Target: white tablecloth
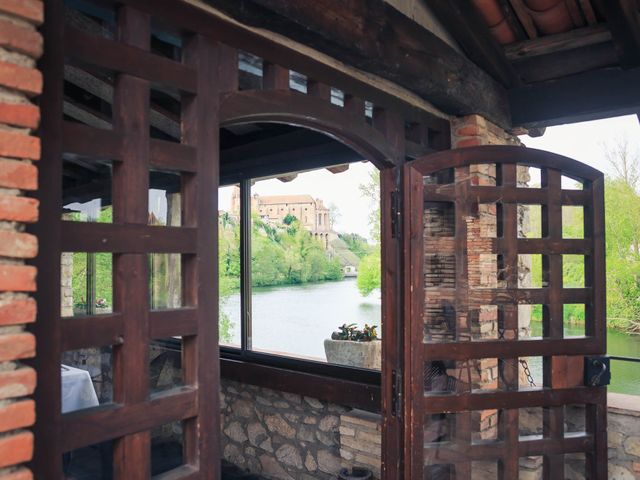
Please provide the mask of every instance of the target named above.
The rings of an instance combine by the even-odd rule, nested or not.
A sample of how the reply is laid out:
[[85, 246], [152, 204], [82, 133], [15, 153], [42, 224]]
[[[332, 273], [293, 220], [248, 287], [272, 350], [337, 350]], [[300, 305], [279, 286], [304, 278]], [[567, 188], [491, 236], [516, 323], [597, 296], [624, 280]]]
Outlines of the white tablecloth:
[[61, 365], [62, 391], [62, 413], [98, 406], [99, 404], [98, 398], [88, 371], [65, 365]]

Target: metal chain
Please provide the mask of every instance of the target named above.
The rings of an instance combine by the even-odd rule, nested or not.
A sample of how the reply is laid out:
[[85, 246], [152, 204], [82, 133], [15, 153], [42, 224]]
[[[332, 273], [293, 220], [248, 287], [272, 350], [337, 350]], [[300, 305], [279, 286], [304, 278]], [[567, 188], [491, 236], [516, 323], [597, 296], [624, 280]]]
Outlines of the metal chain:
[[[536, 385], [532, 375], [529, 367], [527, 361], [523, 359], [519, 359], [519, 362], [522, 366], [526, 377], [531, 387], [535, 387]], [[505, 329], [501, 328], [498, 328], [498, 339], [502, 340], [504, 339]]]
[[535, 387], [536, 385], [533, 378], [527, 362], [526, 360], [522, 359], [519, 360], [519, 361], [523, 368], [525, 374], [530, 385], [530, 386]]

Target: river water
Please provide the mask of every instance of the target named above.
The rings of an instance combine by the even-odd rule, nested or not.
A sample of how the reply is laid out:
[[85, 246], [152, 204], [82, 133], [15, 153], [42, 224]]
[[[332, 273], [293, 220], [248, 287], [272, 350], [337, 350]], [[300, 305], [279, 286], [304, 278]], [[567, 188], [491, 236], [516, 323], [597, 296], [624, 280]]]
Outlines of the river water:
[[[323, 361], [325, 360], [323, 342], [343, 323], [357, 323], [361, 329], [366, 323], [380, 326], [381, 306], [379, 291], [363, 298], [358, 291], [355, 279], [346, 279], [342, 281], [254, 289], [252, 306], [253, 328], [253, 350], [272, 352]], [[610, 391], [640, 395], [640, 363], [612, 361], [612, 381]], [[608, 355], [640, 357], [640, 336], [630, 336], [614, 330], [608, 330]], [[239, 324], [240, 312], [240, 300], [237, 294], [231, 296], [222, 307], [235, 325], [231, 344], [240, 344]], [[541, 359], [532, 357], [529, 361], [534, 380], [538, 383], [541, 378]], [[567, 328], [565, 335], [580, 335], [585, 328], [576, 326]], [[533, 323], [533, 335], [540, 335], [542, 325]]]

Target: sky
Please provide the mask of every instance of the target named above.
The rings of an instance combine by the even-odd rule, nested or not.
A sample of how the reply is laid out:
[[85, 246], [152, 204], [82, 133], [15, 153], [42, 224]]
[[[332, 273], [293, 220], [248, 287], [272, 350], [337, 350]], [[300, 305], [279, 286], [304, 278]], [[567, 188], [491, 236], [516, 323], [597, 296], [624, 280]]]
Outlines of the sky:
[[[333, 204], [337, 206], [340, 216], [334, 226], [335, 231], [356, 233], [370, 239], [370, 234], [367, 215], [371, 208], [369, 200], [361, 195], [359, 185], [368, 182], [369, 172], [376, 169], [370, 163], [360, 162], [351, 165], [345, 173], [333, 174], [324, 169], [300, 174], [294, 181], [284, 183], [276, 179], [256, 182], [251, 192], [263, 195], [308, 194], [323, 200], [326, 206]], [[522, 135], [521, 139], [526, 146], [545, 150], [564, 155], [586, 163], [610, 175], [615, 174], [604, 154], [607, 144], [612, 144], [623, 138], [627, 139], [631, 148], [640, 155], [640, 123], [635, 115], [550, 127], [542, 137], [534, 138]], [[221, 189], [219, 196], [220, 210], [229, 210], [231, 194], [231, 187]]]
[[606, 144], [614, 144], [622, 138], [627, 138], [630, 147], [640, 159], [640, 123], [636, 115], [630, 115], [600, 120], [549, 127], [542, 137], [534, 138], [526, 136], [519, 137], [527, 147], [542, 149], [567, 156], [587, 164], [611, 176], [615, 173], [604, 154]]
[[[325, 206], [336, 205], [340, 214], [334, 226], [334, 230], [343, 233], [358, 233], [366, 238], [370, 238], [368, 216], [371, 206], [369, 199], [363, 197], [360, 192], [359, 185], [369, 182], [369, 172], [377, 169], [368, 162], [358, 162], [350, 165], [349, 169], [343, 173], [334, 174], [324, 169], [299, 174], [297, 178], [290, 182], [285, 183], [275, 179], [264, 180], [256, 182], [252, 188], [252, 194], [267, 195], [286, 195], [307, 194], [323, 200]], [[219, 209], [229, 211], [230, 203], [232, 187], [226, 187], [219, 190]]]

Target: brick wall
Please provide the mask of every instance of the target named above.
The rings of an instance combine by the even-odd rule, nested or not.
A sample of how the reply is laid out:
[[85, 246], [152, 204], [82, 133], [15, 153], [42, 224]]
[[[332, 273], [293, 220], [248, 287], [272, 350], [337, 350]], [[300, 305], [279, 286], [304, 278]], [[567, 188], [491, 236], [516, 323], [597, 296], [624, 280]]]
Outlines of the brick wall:
[[35, 355], [35, 337], [26, 331], [25, 325], [35, 320], [36, 304], [29, 294], [36, 289], [36, 272], [34, 267], [25, 265], [25, 261], [37, 255], [37, 238], [24, 232], [26, 223], [36, 222], [38, 215], [38, 202], [25, 195], [37, 188], [37, 168], [34, 163], [40, 158], [40, 140], [34, 133], [39, 123], [39, 109], [34, 103], [34, 97], [41, 93], [42, 76], [36, 67], [36, 61], [42, 53], [43, 41], [36, 28], [43, 22], [43, 3], [38, 0], [0, 0], [0, 480], [24, 480], [32, 478], [31, 472], [20, 464], [30, 461], [33, 451], [33, 436], [29, 428], [35, 421], [35, 404], [30, 397], [36, 385], [36, 372], [21, 362]]

